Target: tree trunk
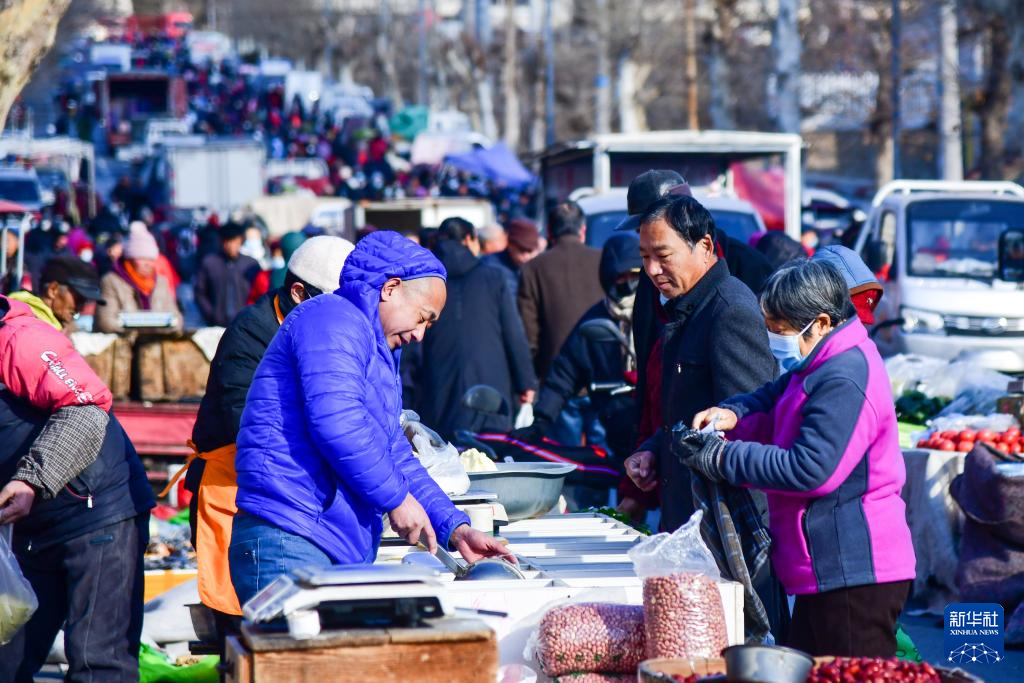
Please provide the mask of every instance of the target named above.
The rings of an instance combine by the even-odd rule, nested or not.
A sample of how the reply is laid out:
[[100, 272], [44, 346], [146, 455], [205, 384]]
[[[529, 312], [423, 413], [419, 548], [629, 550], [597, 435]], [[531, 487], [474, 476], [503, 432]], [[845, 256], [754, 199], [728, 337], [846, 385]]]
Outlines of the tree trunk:
[[376, 39], [376, 55], [380, 70], [384, 77], [387, 92], [393, 103], [396, 112], [405, 107], [396, 71], [394, 57], [390, 43], [390, 26], [391, 22], [390, 7], [390, 0], [381, 0], [380, 6], [379, 23]]
[[610, 20], [607, 0], [595, 0], [595, 10], [597, 15], [596, 46], [596, 60], [597, 70], [595, 82], [595, 133], [600, 134], [606, 134], [611, 132], [611, 105], [609, 51], [609, 44]]
[[68, 7], [70, 0], [0, 0], [0, 130], [2, 130], [8, 113], [14, 101], [42, 59], [52, 46], [60, 19]]
[[517, 47], [516, 43], [517, 31], [515, 20], [515, 12], [516, 4], [515, 0], [507, 0], [504, 45], [504, 60], [502, 78], [503, 83], [504, 125], [503, 135], [506, 145], [513, 150], [518, 148], [520, 136], [520, 114], [519, 95], [517, 89]]
[[617, 65], [617, 91], [616, 96], [618, 107], [618, 114], [621, 133], [634, 133], [640, 131], [636, 100], [637, 93], [636, 86], [637, 66], [629, 51], [620, 54]]
[[961, 100], [959, 82], [959, 54], [957, 32], [956, 0], [943, 0], [939, 8], [940, 20], [940, 52], [939, 59], [941, 96], [940, 111], [939, 177], [946, 180], [958, 181], [963, 179], [963, 173]]
[[707, 28], [704, 38], [704, 51], [707, 56], [708, 64], [709, 92], [709, 116], [712, 129], [733, 130], [736, 126], [733, 110], [736, 100], [732, 87], [732, 75], [726, 47], [732, 39], [731, 18], [733, 1], [728, 0], [716, 0], [715, 5], [715, 19]]
[[801, 121], [800, 104], [800, 70], [801, 48], [798, 13], [800, 4], [799, 0], [779, 0], [778, 12], [774, 26], [773, 45], [775, 64], [776, 98], [778, 111], [777, 124], [779, 130], [790, 133], [799, 133]]
[[1011, 89], [1011, 81], [1008, 67], [1010, 47], [1010, 35], [1003, 21], [997, 19], [989, 23], [987, 32], [988, 56], [986, 74], [981, 102], [978, 108], [981, 132], [981, 149], [979, 166], [983, 177], [987, 179], [995, 179], [1002, 178], [1004, 157]]

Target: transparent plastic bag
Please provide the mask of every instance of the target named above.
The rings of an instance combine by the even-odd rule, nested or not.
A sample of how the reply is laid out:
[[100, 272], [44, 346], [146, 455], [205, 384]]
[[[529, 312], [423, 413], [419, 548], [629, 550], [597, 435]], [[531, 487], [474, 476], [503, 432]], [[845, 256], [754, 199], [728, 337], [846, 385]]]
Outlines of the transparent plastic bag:
[[415, 454], [429, 474], [447, 495], [459, 495], [469, 490], [470, 481], [460, 458], [459, 452], [455, 446], [446, 442], [435, 432], [418, 421], [409, 420], [404, 423], [404, 431], [412, 446]]
[[610, 603], [574, 603], [554, 607], [546, 612], [530, 640], [527, 649], [546, 675], [556, 677], [571, 673], [634, 673], [645, 655], [643, 612], [642, 606]]
[[643, 577], [643, 603], [646, 658], [674, 658], [717, 657], [728, 644], [727, 625], [718, 584], [722, 577], [714, 558], [701, 537], [700, 527], [703, 511], [697, 511], [685, 524], [672, 534], [662, 533], [641, 541], [628, 552], [638, 576]]
[[660, 533], [643, 539], [628, 551], [628, 555], [633, 564], [637, 575], [642, 578], [680, 573], [693, 573], [705, 575], [716, 581], [722, 580], [722, 576], [714, 557], [701, 536], [700, 525], [704, 512], [698, 509], [687, 522], [673, 533]]
[[7, 524], [0, 527], [0, 645], [7, 644], [27, 622], [38, 607], [38, 602], [31, 585], [21, 572], [17, 559], [13, 553], [11, 544], [12, 526]]

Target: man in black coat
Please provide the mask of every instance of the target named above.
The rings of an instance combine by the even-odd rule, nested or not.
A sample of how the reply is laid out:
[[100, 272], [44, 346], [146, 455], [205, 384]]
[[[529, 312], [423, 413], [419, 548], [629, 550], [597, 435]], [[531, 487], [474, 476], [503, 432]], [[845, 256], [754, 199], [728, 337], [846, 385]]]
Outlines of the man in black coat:
[[253, 280], [260, 271], [258, 261], [241, 253], [245, 230], [243, 226], [235, 223], [228, 223], [220, 229], [221, 250], [206, 256], [201, 262], [195, 283], [195, 299], [205, 323], [211, 326], [227, 327], [246, 304]]
[[424, 423], [450, 440], [458, 429], [508, 431], [512, 426], [509, 418], [496, 418], [474, 423], [474, 414], [460, 404], [465, 390], [481, 383], [497, 389], [508, 402], [511, 416], [523, 402], [532, 402], [537, 383], [524, 330], [505, 277], [499, 269], [481, 263], [477, 256], [479, 245], [472, 223], [458, 218], [450, 218], [441, 223], [435, 254], [447, 270], [447, 301], [443, 315], [427, 331], [424, 337], [418, 366], [412, 370], [417, 399], [414, 406]]
[[[591, 320], [606, 320], [618, 327], [627, 340], [632, 340], [631, 322], [634, 297], [641, 277], [642, 262], [639, 251], [639, 239], [632, 232], [612, 236], [603, 246], [599, 275], [606, 297], [586, 311], [563, 345], [542, 386], [534, 409], [536, 433], [530, 436], [545, 435], [567, 401], [578, 396], [593, 383], [613, 383], [626, 381], [627, 374], [635, 370], [631, 357], [618, 341], [593, 341], [582, 334], [581, 327]], [[591, 408], [600, 416], [606, 434], [607, 444], [620, 458], [629, 454], [634, 444], [630, 443], [631, 427], [611, 419], [620, 413], [620, 408], [632, 407], [632, 397], [626, 401], [614, 399], [607, 393], [589, 393]]]
[[714, 222], [707, 210], [691, 196], [681, 195], [658, 201], [641, 219], [640, 246], [647, 274], [666, 301], [667, 323], [663, 331], [663, 359], [661, 381], [662, 428], [640, 446], [626, 462], [626, 471], [641, 490], [649, 491], [660, 484], [663, 528], [670, 531], [682, 525], [694, 511], [689, 472], [670, 451], [668, 430], [679, 421], [689, 424], [702, 405], [716, 405], [728, 397], [753, 390], [775, 378], [777, 365], [769, 347], [767, 333], [758, 301], [748, 287], [731, 275], [725, 261], [717, 256]]

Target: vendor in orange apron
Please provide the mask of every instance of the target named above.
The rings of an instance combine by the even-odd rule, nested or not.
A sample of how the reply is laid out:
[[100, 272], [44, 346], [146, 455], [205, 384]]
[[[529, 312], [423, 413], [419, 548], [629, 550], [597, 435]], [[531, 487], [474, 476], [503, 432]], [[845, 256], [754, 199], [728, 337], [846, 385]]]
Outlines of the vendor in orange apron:
[[[284, 285], [266, 294], [238, 314], [224, 333], [212, 362], [206, 393], [200, 406], [190, 445], [193, 451], [187, 462], [186, 489], [192, 491], [191, 518], [193, 544], [197, 553], [199, 594], [203, 603], [215, 611], [219, 629], [230, 628], [241, 613], [228, 568], [228, 551], [235, 508], [236, 476], [234, 465], [235, 443], [247, 393], [259, 363], [287, 314], [302, 301], [337, 288], [344, 260], [353, 247], [349, 241], [337, 237], [319, 236], [303, 241], [288, 261]], [[287, 240], [299, 239], [292, 233], [281, 239], [283, 249]]]

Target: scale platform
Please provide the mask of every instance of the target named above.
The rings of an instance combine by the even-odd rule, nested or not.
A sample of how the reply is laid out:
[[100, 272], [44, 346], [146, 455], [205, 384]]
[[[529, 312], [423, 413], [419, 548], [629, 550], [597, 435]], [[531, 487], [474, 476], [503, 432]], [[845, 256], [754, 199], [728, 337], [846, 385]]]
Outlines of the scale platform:
[[401, 565], [355, 565], [324, 568], [299, 569], [280, 577], [258, 593], [242, 607], [245, 619], [266, 629], [295, 631], [299, 616], [306, 622], [303, 631], [307, 631], [313, 614], [317, 615], [319, 623], [313, 630], [315, 634], [322, 630], [362, 628], [410, 627], [418, 625], [424, 620], [453, 614], [443, 594], [443, 586], [437, 572], [426, 568]]

